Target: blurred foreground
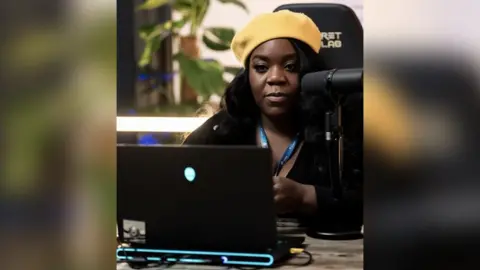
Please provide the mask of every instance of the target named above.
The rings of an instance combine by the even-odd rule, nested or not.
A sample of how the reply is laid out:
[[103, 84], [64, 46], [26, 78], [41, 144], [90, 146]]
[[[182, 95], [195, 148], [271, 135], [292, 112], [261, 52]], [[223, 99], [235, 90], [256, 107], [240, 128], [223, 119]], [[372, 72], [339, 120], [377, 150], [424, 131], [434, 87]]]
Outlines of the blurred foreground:
[[468, 30], [477, 23], [477, 16], [480, 6], [479, 1], [461, 1], [457, 3], [437, 1], [408, 1], [365, 1], [366, 78], [365, 84], [365, 185], [365, 269], [431, 269], [442, 270], [478, 268], [477, 252], [480, 248], [480, 180], [478, 172], [480, 161], [480, 129], [478, 118], [480, 114], [479, 57], [480, 40], [477, 33]]
[[94, 1], [24, 1], [2, 2], [0, 10], [4, 37], [0, 51], [2, 86], [1, 107], [2, 169], [0, 206], [1, 212], [0, 235], [0, 258], [2, 269], [111, 269], [115, 265], [113, 231], [115, 224], [115, 156], [116, 37], [115, 1], [103, 1], [99, 4]]

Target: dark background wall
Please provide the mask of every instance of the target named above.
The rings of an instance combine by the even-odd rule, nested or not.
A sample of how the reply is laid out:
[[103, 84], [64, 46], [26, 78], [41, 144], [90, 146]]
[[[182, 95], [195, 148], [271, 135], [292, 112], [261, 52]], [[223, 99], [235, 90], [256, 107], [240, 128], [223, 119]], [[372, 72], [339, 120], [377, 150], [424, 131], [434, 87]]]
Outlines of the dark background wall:
[[[154, 11], [143, 11], [141, 12], [135, 11], [135, 7], [142, 3], [143, 0], [127, 0], [125, 1], [117, 1], [117, 116], [122, 116], [131, 115], [133, 110], [136, 106], [136, 95], [137, 81], [142, 72], [139, 69], [136, 64], [142, 52], [143, 46], [143, 42], [139, 37], [137, 33], [140, 26], [147, 23], [159, 23], [171, 19], [171, 9], [167, 6]], [[171, 58], [172, 52], [171, 39], [166, 39], [163, 43], [156, 57], [158, 63], [156, 73], [168, 73], [172, 71], [172, 62]], [[117, 133], [117, 143], [137, 143], [139, 142], [137, 133]]]
[[[136, 7], [143, 2], [143, 0], [117, 1], [117, 115], [125, 115], [127, 110], [135, 108], [135, 96], [137, 80], [141, 72], [137, 66], [137, 61], [143, 50], [143, 42], [139, 37], [137, 33], [140, 26], [149, 23], [159, 23], [167, 21], [171, 18], [171, 10], [168, 5], [153, 11], [135, 11]], [[172, 62], [171, 58], [172, 52], [171, 39], [166, 39], [162, 44], [161, 48], [156, 57], [158, 64], [155, 71], [157, 74], [168, 73], [172, 71]]]

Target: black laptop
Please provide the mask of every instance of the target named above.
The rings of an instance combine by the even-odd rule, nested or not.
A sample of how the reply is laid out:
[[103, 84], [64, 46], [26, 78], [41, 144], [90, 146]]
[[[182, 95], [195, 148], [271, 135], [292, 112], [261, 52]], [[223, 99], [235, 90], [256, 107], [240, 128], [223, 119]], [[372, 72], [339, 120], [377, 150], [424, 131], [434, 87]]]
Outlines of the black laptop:
[[289, 255], [290, 248], [299, 246], [304, 242], [304, 237], [281, 237], [277, 235], [272, 186], [271, 156], [269, 150], [257, 147], [235, 146], [157, 146], [117, 145], [117, 223], [120, 241], [129, 244], [128, 248], [117, 248], [117, 259], [122, 260], [172, 261], [190, 263], [201, 263], [260, 266], [270, 266]]

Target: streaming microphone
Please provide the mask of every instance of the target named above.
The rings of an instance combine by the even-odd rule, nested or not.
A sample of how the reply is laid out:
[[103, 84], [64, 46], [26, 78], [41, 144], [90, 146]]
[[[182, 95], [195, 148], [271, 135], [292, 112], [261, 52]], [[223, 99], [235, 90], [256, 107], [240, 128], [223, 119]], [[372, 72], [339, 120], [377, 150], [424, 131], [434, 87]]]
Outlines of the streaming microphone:
[[301, 81], [302, 90], [305, 94], [316, 95], [327, 94], [346, 95], [363, 92], [363, 68], [356, 68], [354, 69], [335, 69], [309, 73], [304, 75]]
[[308, 97], [323, 96], [331, 98], [333, 102], [325, 102], [326, 108], [323, 121], [324, 126], [326, 151], [329, 157], [328, 166], [328, 173], [332, 187], [332, 191], [335, 198], [341, 199], [343, 195], [343, 140], [342, 117], [342, 99], [349, 95], [363, 93], [363, 68], [352, 68], [350, 69], [335, 69], [309, 73], [304, 75], [301, 81], [302, 94]]

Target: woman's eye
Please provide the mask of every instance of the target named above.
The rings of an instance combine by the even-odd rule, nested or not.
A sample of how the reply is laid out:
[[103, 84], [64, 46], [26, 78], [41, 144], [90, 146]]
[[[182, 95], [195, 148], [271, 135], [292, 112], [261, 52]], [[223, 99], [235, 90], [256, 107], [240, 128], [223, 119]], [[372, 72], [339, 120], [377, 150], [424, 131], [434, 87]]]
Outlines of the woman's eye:
[[263, 73], [267, 71], [269, 69], [264, 65], [254, 65], [254, 67], [255, 71], [259, 73]]
[[287, 64], [285, 67], [286, 70], [290, 72], [294, 72], [296, 69], [296, 68], [295, 64]]

